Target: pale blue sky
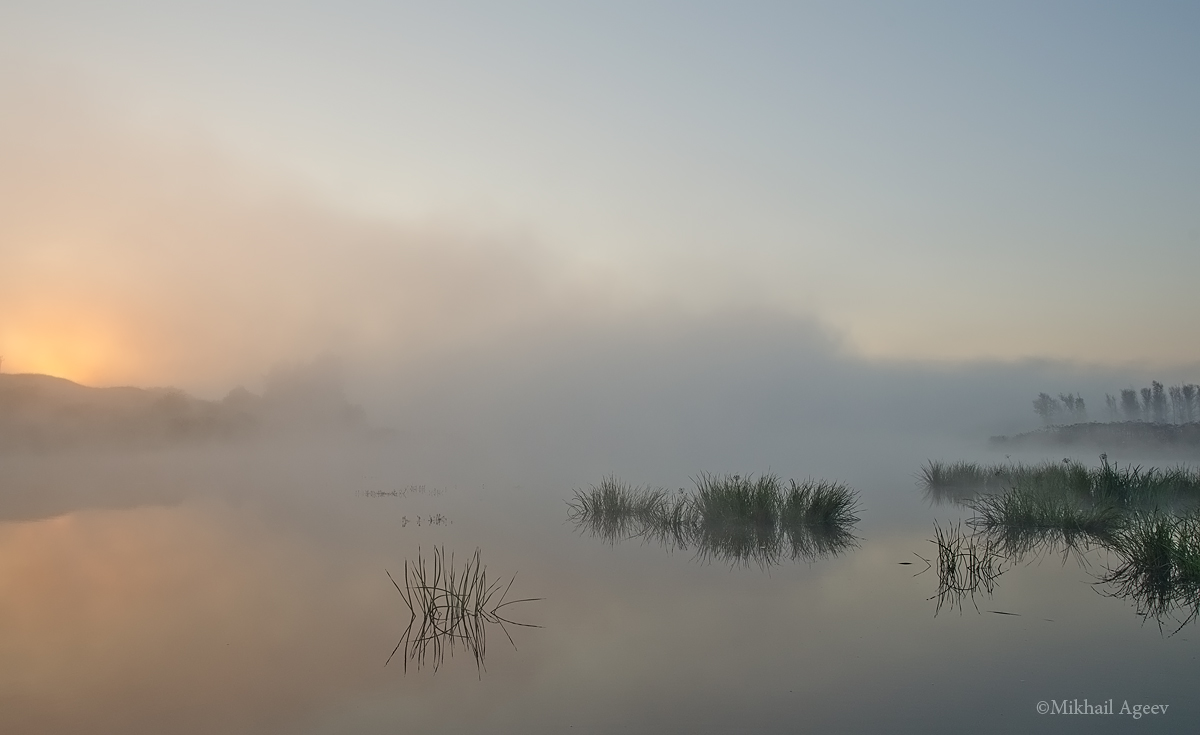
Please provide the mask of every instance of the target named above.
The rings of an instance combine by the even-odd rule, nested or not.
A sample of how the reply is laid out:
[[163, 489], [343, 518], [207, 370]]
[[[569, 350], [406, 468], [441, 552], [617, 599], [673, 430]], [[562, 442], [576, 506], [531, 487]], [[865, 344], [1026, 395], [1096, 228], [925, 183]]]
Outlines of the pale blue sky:
[[546, 247], [626, 273], [632, 292], [661, 292], [694, 309], [753, 304], [816, 317], [844, 334], [851, 347], [868, 355], [945, 359], [1043, 356], [1103, 362], [1197, 362], [1195, 327], [1200, 251], [1200, 5], [1179, 3], [474, 3], [171, 3], [7, 2], [0, 6], [0, 41], [10, 66], [71, 75], [132, 125], [185, 126], [256, 166], [290, 175], [334, 209], [386, 220], [451, 222], [469, 231], [520, 231]]

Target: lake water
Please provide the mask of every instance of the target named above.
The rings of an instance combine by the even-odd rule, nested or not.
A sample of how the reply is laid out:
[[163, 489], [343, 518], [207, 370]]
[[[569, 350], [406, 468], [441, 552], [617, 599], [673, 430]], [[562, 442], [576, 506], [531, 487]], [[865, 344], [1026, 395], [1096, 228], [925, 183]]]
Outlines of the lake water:
[[[959, 506], [930, 504], [914, 477], [927, 457], [958, 459], [955, 450], [899, 441], [885, 449], [808, 449], [778, 474], [844, 480], [860, 492], [858, 546], [834, 557], [769, 566], [697, 559], [693, 552], [633, 539], [610, 544], [567, 521], [567, 499], [604, 475], [593, 467], [497, 461], [494, 473], [469, 458], [431, 460], [391, 447], [215, 449], [151, 454], [8, 457], [0, 468], [0, 731], [12, 733], [412, 733], [1195, 732], [1200, 722], [1197, 626], [1163, 628], [1138, 616], [1135, 602], [1110, 595], [1095, 580], [1111, 561], [1103, 550], [1067, 556], [1051, 551], [1025, 559], [961, 607], [937, 606], [938, 577], [918, 557], [934, 558], [933, 527], [964, 517]], [[509, 619], [539, 627], [508, 627], [488, 626], [482, 666], [460, 645], [437, 668], [406, 660], [403, 646], [385, 667], [411, 616], [388, 576], [437, 546], [461, 559], [478, 550], [490, 578], [512, 583], [510, 597], [542, 599], [505, 608]], [[681, 487], [700, 471], [765, 471], [758, 467], [655, 466], [650, 461], [625, 480]], [[1038, 714], [1038, 704], [1065, 701], [1113, 706], [1113, 715]], [[1119, 714], [1124, 704], [1169, 706], [1165, 713], [1141, 717]]]

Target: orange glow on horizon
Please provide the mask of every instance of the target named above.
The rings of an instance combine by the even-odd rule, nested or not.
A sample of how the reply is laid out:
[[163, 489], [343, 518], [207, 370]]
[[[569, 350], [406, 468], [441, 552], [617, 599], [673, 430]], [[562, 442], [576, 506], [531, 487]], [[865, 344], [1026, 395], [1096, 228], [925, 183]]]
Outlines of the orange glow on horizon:
[[0, 327], [0, 352], [3, 356], [3, 373], [39, 373], [63, 378], [87, 385], [110, 384], [113, 380], [126, 382], [139, 378], [137, 353], [111, 329], [101, 325], [96, 319], [56, 318]]

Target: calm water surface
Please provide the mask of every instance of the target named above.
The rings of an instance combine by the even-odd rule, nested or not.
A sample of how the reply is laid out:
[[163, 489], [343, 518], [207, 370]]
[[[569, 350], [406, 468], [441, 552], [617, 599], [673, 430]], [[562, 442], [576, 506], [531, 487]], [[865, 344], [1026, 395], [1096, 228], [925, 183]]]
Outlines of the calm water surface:
[[[571, 490], [601, 480], [597, 472], [508, 467], [494, 474], [438, 468], [376, 449], [217, 451], [154, 455], [5, 458], [0, 482], [0, 731], [18, 733], [419, 733], [976, 732], [1195, 732], [1200, 722], [1197, 626], [1170, 635], [1094, 582], [1110, 561], [1102, 551], [1068, 557], [1050, 551], [999, 576], [993, 592], [937, 611], [937, 578], [916, 555], [933, 558], [933, 524], [963, 517], [956, 505], [930, 505], [914, 481], [928, 447], [899, 448], [883, 457], [812, 461], [776, 471], [802, 479], [809, 474], [847, 481], [862, 493], [858, 547], [834, 558], [763, 567], [697, 560], [692, 552], [634, 540], [610, 544], [572, 526], [566, 512]], [[544, 598], [507, 608], [510, 618], [539, 628], [509, 628], [515, 647], [491, 625], [482, 670], [461, 646], [436, 671], [390, 656], [410, 618], [388, 575], [436, 545], [461, 558], [478, 548], [492, 578], [514, 579], [510, 596]], [[1038, 715], [1039, 701], [1087, 701], [1170, 705], [1165, 716]], [[679, 487], [698, 471], [745, 471], [757, 468], [667, 467], [624, 479]]]

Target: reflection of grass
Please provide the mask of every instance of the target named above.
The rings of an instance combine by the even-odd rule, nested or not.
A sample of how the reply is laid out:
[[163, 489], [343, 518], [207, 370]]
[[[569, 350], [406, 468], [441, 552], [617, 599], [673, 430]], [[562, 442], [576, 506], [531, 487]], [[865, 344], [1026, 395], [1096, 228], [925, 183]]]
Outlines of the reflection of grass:
[[482, 669], [486, 648], [486, 625], [498, 625], [512, 644], [505, 624], [528, 627], [538, 627], [512, 621], [502, 616], [499, 611], [508, 606], [537, 598], [505, 601], [516, 575], [505, 584], [501, 581], [489, 582], [478, 549], [458, 568], [452, 554], [447, 561], [445, 550], [435, 547], [432, 561], [419, 553], [415, 562], [405, 561], [404, 582], [403, 588], [388, 572], [389, 578], [400, 594], [411, 614], [410, 622], [387, 662], [403, 647], [406, 670], [409, 659], [415, 661], [419, 669], [429, 660], [436, 672], [448, 651], [452, 656], [456, 645], [461, 645], [473, 656], [478, 667]]
[[639, 526], [647, 522], [654, 513], [664, 491], [631, 486], [611, 476], [602, 480], [599, 486], [592, 486], [588, 493], [577, 492], [570, 504], [572, 517], [583, 520], [601, 537], [612, 542], [628, 536]]
[[1008, 553], [1019, 556], [1034, 550], [1037, 546], [1051, 546], [1061, 542], [1067, 550], [1109, 541], [1125, 522], [1125, 514], [1112, 505], [1080, 503], [1069, 495], [1052, 492], [1038, 492], [1022, 486], [1003, 494], [983, 496], [971, 502], [975, 514], [968, 524], [994, 537]]
[[1178, 517], [1157, 511], [1126, 513], [1115, 524], [1108, 518], [1087, 515], [1087, 511], [1053, 504], [1043, 505], [1026, 497], [1010, 500], [1008, 520], [1025, 519], [1025, 523], [984, 525], [973, 519], [974, 533], [965, 534], [957, 524], [943, 528], [935, 523], [936, 563], [925, 560], [938, 574], [935, 615], [945, 606], [961, 608], [968, 596], [974, 604], [977, 593], [993, 594], [996, 578], [1024, 554], [1064, 544], [1069, 549], [1096, 545], [1112, 553], [1121, 562], [1098, 577], [1096, 583], [1108, 586], [1107, 595], [1132, 600], [1139, 615], [1156, 621], [1161, 629], [1166, 620], [1175, 625], [1175, 633], [1200, 617], [1200, 514], [1193, 512]]
[[1140, 616], [1155, 619], [1161, 627], [1166, 619], [1178, 622], [1177, 630], [1200, 617], [1200, 509], [1200, 470], [1183, 467], [1163, 469], [1113, 465], [1101, 454], [1101, 466], [1092, 468], [1071, 460], [1032, 466], [927, 463], [921, 472], [928, 492], [936, 498], [950, 497], [963, 502], [975, 512], [967, 522], [976, 532], [967, 537], [956, 527], [934, 530], [938, 549], [938, 609], [948, 602], [961, 608], [963, 596], [981, 590], [989, 593], [1003, 563], [1062, 546], [1065, 554], [1099, 547], [1113, 554], [1120, 562], [1097, 579], [1114, 596], [1132, 599]]
[[756, 480], [735, 475], [729, 476], [701, 475], [696, 481], [698, 491], [693, 501], [696, 516], [695, 537], [700, 556], [732, 560], [752, 560], [763, 566], [778, 562], [780, 547], [778, 535], [782, 488], [779, 478], [773, 475], [763, 475]]
[[953, 503], [966, 503], [981, 493], [1002, 491], [1012, 486], [1015, 479], [1028, 475], [1031, 469], [1028, 465], [1012, 464], [984, 465], [979, 463], [962, 461], [950, 463], [930, 460], [920, 469], [919, 478], [927, 498], [936, 504]]
[[1200, 615], [1200, 518], [1195, 513], [1175, 518], [1158, 512], [1137, 516], [1117, 534], [1110, 548], [1123, 559], [1122, 563], [1107, 572], [1100, 581], [1113, 587], [1112, 595], [1134, 600], [1139, 615], [1155, 618], [1160, 627], [1165, 619], [1173, 619], [1179, 622], [1176, 632]]
[[789, 544], [791, 557], [795, 559], [814, 559], [833, 555], [853, 545], [855, 540], [849, 529], [859, 520], [856, 512], [857, 500], [853, 491], [845, 485], [834, 482], [809, 480], [799, 485], [792, 481], [783, 499], [780, 519]]
[[704, 475], [697, 477], [695, 495], [669, 493], [664, 490], [630, 486], [610, 477], [585, 492], [578, 491], [569, 503], [569, 518], [579, 526], [610, 542], [633, 537], [652, 539], [677, 548], [695, 547], [700, 557], [745, 563], [752, 561], [764, 566], [777, 563], [787, 554], [794, 559], [813, 559], [838, 553], [857, 543], [849, 528], [856, 522], [857, 495], [843, 484], [823, 481], [789, 482], [786, 488], [778, 476], [743, 477], [739, 475]]
[[994, 590], [995, 580], [1004, 571], [1003, 566], [1005, 559], [990, 534], [966, 534], [958, 524], [942, 527], [935, 522], [935, 538], [931, 540], [937, 547], [937, 559], [935, 567], [938, 577], [938, 590], [932, 599], [937, 601], [935, 616], [944, 606], [957, 607], [961, 613], [964, 600], [969, 597], [974, 605], [976, 595], [982, 593], [990, 596]]

